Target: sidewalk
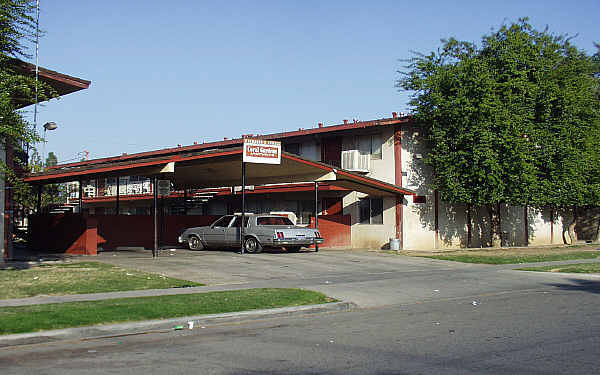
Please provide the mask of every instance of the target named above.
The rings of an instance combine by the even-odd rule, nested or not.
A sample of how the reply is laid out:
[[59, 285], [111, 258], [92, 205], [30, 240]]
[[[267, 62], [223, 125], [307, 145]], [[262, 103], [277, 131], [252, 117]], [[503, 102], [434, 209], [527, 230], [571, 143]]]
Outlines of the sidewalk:
[[442, 298], [459, 298], [532, 289], [550, 290], [577, 284], [576, 279], [598, 280], [600, 275], [547, 273], [511, 271], [516, 268], [561, 264], [600, 262], [596, 259], [503, 265], [489, 265], [460, 263], [374, 252], [348, 252], [326, 251], [317, 253], [283, 254], [257, 254], [249, 256], [219, 252], [186, 253], [168, 255], [158, 260], [147, 259], [139, 254], [106, 254], [95, 259], [124, 267], [133, 266], [138, 269], [186, 279], [210, 278], [223, 284], [197, 287], [160, 289], [58, 296], [40, 296], [18, 299], [0, 300], [0, 307], [21, 306], [53, 303], [196, 293], [269, 287], [282, 288], [301, 288], [318, 291], [344, 302], [330, 304], [190, 317], [162, 320], [87, 327], [14, 335], [0, 336], [0, 347], [73, 338], [78, 339], [100, 336], [134, 334], [151, 330], [171, 330], [178, 325], [186, 325], [190, 320], [198, 325], [303, 314], [344, 311], [397, 304], [417, 303]]

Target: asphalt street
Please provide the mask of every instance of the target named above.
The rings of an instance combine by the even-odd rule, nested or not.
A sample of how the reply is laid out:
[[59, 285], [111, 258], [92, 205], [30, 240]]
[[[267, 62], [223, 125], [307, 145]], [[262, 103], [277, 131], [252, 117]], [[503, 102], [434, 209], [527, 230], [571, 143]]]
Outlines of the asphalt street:
[[[248, 263], [229, 284], [221, 282], [206, 288], [225, 288], [262, 286], [298, 286], [321, 291], [338, 298], [355, 302], [359, 307], [353, 311], [202, 326], [180, 331], [141, 332], [135, 335], [13, 346], [0, 349], [0, 370], [2, 374], [94, 374], [98, 373], [157, 374], [505, 374], [600, 374], [597, 358], [600, 353], [600, 278], [594, 276], [547, 274], [513, 271], [514, 266], [480, 266], [363, 252], [321, 252], [298, 254], [263, 254], [239, 258], [234, 254], [207, 253], [199, 256], [184, 253], [156, 261], [136, 260], [136, 256], [106, 255], [121, 265], [135, 264], [144, 269], [161, 267], [163, 273], [194, 272], [195, 265], [212, 266], [211, 277], [217, 279], [238, 266], [235, 261]], [[223, 270], [215, 266], [219, 263], [225, 264]]]

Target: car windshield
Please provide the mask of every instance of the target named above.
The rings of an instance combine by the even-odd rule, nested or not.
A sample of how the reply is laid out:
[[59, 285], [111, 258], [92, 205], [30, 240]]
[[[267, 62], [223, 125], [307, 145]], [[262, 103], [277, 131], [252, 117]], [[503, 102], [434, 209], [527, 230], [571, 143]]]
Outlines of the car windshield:
[[227, 227], [233, 217], [232, 215], [228, 215], [222, 217], [213, 223], [212, 227]]
[[285, 217], [260, 217], [258, 218], [257, 219], [257, 225], [293, 225], [293, 224], [289, 218]]

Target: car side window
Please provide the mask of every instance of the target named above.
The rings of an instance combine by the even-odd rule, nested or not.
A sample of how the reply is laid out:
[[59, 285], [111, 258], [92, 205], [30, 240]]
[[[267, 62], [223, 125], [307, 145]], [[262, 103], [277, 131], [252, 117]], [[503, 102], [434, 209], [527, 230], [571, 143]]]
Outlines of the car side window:
[[[239, 228], [241, 223], [241, 216], [236, 216], [236, 217], [232, 224], [231, 223], [231, 227], [235, 227]], [[248, 225], [249, 216], [248, 218], [247, 215], [244, 219], [244, 223], [245, 223], [244, 227], [247, 227]]]
[[227, 227], [233, 217], [234, 216], [225, 216], [221, 218], [214, 222], [213, 227]]

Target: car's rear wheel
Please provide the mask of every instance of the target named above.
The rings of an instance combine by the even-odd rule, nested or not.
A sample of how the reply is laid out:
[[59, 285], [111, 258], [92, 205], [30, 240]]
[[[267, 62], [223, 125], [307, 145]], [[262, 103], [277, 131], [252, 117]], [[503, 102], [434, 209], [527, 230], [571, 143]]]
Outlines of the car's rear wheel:
[[286, 251], [292, 253], [296, 253], [300, 251], [301, 247], [302, 246], [288, 246], [287, 248], [286, 246]]
[[194, 235], [193, 235], [189, 237], [188, 242], [188, 246], [190, 250], [202, 250], [205, 248], [204, 247], [199, 237]]
[[263, 247], [257, 239], [253, 237], [247, 237], [244, 242], [244, 247], [246, 252], [251, 253], [258, 253], [262, 252]]

